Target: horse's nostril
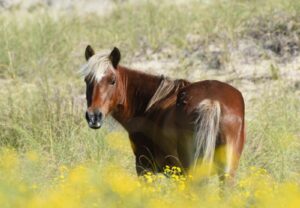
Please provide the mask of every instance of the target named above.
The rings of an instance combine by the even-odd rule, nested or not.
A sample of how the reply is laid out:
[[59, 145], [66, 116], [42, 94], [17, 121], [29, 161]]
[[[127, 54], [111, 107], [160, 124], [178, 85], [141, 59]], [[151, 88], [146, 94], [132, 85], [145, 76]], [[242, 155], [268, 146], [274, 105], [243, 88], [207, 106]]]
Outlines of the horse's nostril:
[[87, 113], [86, 111], [85, 116], [86, 120], [89, 121], [90, 119], [88, 111]]
[[98, 115], [97, 117], [100, 122], [102, 119], [102, 113], [98, 114]]
[[87, 122], [92, 123], [94, 123], [95, 122], [95, 118], [94, 114], [90, 112], [86, 112], [86, 115], [85, 115]]

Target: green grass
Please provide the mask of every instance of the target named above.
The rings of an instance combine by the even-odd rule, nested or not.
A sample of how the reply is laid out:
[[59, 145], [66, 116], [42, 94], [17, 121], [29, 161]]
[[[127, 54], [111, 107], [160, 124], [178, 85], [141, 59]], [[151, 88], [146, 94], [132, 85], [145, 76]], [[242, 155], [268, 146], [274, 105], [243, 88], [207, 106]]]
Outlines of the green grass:
[[289, 87], [282, 83], [279, 83], [277, 87], [268, 86], [272, 89], [262, 93], [266, 96], [259, 98], [248, 107], [247, 117], [251, 117], [247, 122], [247, 140], [241, 166], [242, 169], [251, 166], [255, 166], [262, 167], [269, 171], [277, 180], [285, 180], [299, 177], [300, 167], [299, 163], [300, 153], [299, 149], [300, 145], [299, 136], [300, 128], [298, 124], [300, 121], [300, 112], [299, 108], [300, 100]]

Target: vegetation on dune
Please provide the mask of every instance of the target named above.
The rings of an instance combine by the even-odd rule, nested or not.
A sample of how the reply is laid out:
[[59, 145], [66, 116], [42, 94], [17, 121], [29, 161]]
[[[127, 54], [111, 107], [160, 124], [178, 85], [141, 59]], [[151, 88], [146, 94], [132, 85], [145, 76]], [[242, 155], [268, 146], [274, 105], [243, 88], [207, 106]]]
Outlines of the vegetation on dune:
[[[71, 77], [75, 79], [74, 70], [78, 68], [82, 62], [82, 50], [88, 43], [100, 48], [111, 48], [112, 44], [124, 49], [124, 62], [129, 62], [133, 55], [139, 58], [147, 56], [147, 49], [156, 52], [161, 52], [167, 56], [178, 55], [174, 52], [164, 51], [167, 47], [172, 51], [182, 50], [192, 52], [200, 48], [205, 49], [205, 45], [212, 42], [216, 42], [228, 52], [230, 46], [241, 37], [259, 38], [266, 43], [261, 34], [273, 35], [280, 34], [284, 37], [299, 35], [298, 14], [300, 10], [299, 2], [292, 0], [284, 1], [280, 0], [248, 1], [235, 0], [206, 4], [202, 2], [194, 1], [179, 6], [170, 4], [166, 1], [160, 2], [156, 1], [138, 4], [121, 4], [109, 16], [97, 16], [97, 14], [91, 14], [84, 16], [79, 16], [75, 13], [68, 13], [49, 11], [45, 8], [35, 8], [31, 13], [21, 12], [14, 10], [2, 13], [0, 17], [1, 26], [0, 31], [0, 48], [1, 77], [11, 78], [20, 77], [30, 82], [37, 77], [45, 76], [58, 78], [57, 73], [63, 78]], [[279, 42], [274, 41], [264, 46], [276, 52]], [[184, 53], [177, 59], [188, 59]], [[299, 43], [293, 40], [292, 45], [299, 47]], [[227, 58], [225, 53], [223, 58]]]
[[230, 61], [228, 55], [241, 39], [251, 39], [264, 50], [258, 58], [263, 59], [270, 58], [269, 50], [277, 57], [298, 56], [300, 27], [299, 23], [300, 2], [292, 0], [268, 0], [262, 1], [230, 0], [208, 3], [193, 1], [179, 5], [173, 5], [166, 1], [149, 1], [137, 4], [127, 2], [120, 4], [109, 16], [98, 16], [94, 14], [79, 15], [75, 13], [56, 12], [44, 7], [33, 8], [31, 12], [22, 12], [17, 9], [1, 12], [0, 17], [0, 154], [0, 207], [100, 207], [104, 206], [115, 207], [163, 207], [201, 206], [210, 207], [298, 207], [300, 191], [300, 139], [300, 101], [290, 84], [281, 79], [274, 68], [272, 74], [277, 86], [266, 84], [266, 90], [247, 103], [247, 141], [237, 176], [236, 184], [227, 196], [222, 197], [215, 176], [205, 185], [199, 185], [201, 178], [181, 177], [174, 173], [178, 169], [166, 168], [166, 174], [172, 179], [167, 179], [163, 176], [149, 174], [139, 180], [135, 175], [134, 159], [126, 133], [110, 119], [100, 131], [91, 131], [86, 125], [82, 100], [79, 96], [84, 93], [84, 83], [77, 71], [84, 61], [83, 52], [86, 45], [91, 44], [99, 48], [111, 48], [114, 44], [123, 49], [123, 64], [128, 64], [135, 60], [148, 58], [149, 53], [156, 53], [163, 58], [180, 59], [178, 68], [185, 70], [195, 51], [205, 51], [196, 57], [209, 60], [205, 46], [216, 42], [223, 48], [222, 61]]

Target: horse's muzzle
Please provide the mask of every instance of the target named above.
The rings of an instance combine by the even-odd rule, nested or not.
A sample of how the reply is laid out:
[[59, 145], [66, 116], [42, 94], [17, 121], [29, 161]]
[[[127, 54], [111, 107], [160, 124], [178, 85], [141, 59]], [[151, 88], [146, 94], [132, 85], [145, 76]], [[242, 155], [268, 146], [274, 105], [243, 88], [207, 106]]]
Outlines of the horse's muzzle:
[[103, 116], [101, 112], [97, 110], [98, 111], [91, 112], [87, 111], [86, 114], [86, 119], [90, 128], [94, 129], [98, 129], [100, 128], [102, 124], [102, 120]]

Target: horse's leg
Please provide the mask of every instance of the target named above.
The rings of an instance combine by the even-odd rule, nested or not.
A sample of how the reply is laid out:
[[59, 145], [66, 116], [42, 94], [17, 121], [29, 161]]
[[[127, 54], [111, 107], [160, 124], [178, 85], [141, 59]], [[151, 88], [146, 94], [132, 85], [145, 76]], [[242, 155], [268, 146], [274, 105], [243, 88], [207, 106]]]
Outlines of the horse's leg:
[[157, 172], [156, 169], [156, 164], [155, 166], [154, 162], [149, 155], [143, 154], [139, 154], [141, 155], [136, 155], [136, 171], [138, 176], [142, 176], [149, 172], [153, 173]]
[[219, 134], [217, 140], [216, 148], [214, 158], [214, 162], [217, 174], [218, 174], [220, 183], [223, 184], [224, 184], [225, 177], [226, 161], [226, 153], [225, 136], [221, 134]]
[[181, 162], [178, 154], [177, 151], [172, 151], [174, 152], [170, 152], [170, 154], [168, 154], [164, 157], [164, 161], [162, 167], [163, 165], [163, 172], [165, 167], [166, 169], [166, 166], [179, 168], [179, 171], [177, 168], [177, 174], [179, 175], [183, 175], [181, 174], [185, 175], [186, 174], [186, 170], [182, 164], [182, 160]]
[[157, 168], [154, 160], [153, 145], [150, 139], [140, 132], [136, 132], [136, 133], [129, 134], [131, 146], [133, 151], [135, 155], [136, 165], [136, 171], [138, 176], [141, 176], [148, 172], [157, 172]]
[[225, 121], [222, 125], [222, 131], [221, 129], [220, 139], [224, 142], [217, 150], [216, 156], [215, 158], [218, 170], [219, 179], [221, 184], [226, 186], [227, 185], [232, 186], [234, 183], [234, 179], [243, 147], [244, 143], [244, 123], [241, 119], [237, 118], [231, 118], [230, 119], [226, 119], [222, 120]]
[[156, 173], [163, 172], [169, 174], [166, 172], [164, 172], [167, 165], [171, 168], [174, 167], [180, 168], [180, 172], [177, 168], [177, 174], [181, 175], [182, 174], [186, 174], [185, 170], [178, 156], [177, 152], [174, 151], [163, 155], [156, 152], [155, 157], [154, 159], [154, 155], [146, 150], [137, 154], [136, 155], [136, 169], [138, 176], [141, 176], [148, 172]]

